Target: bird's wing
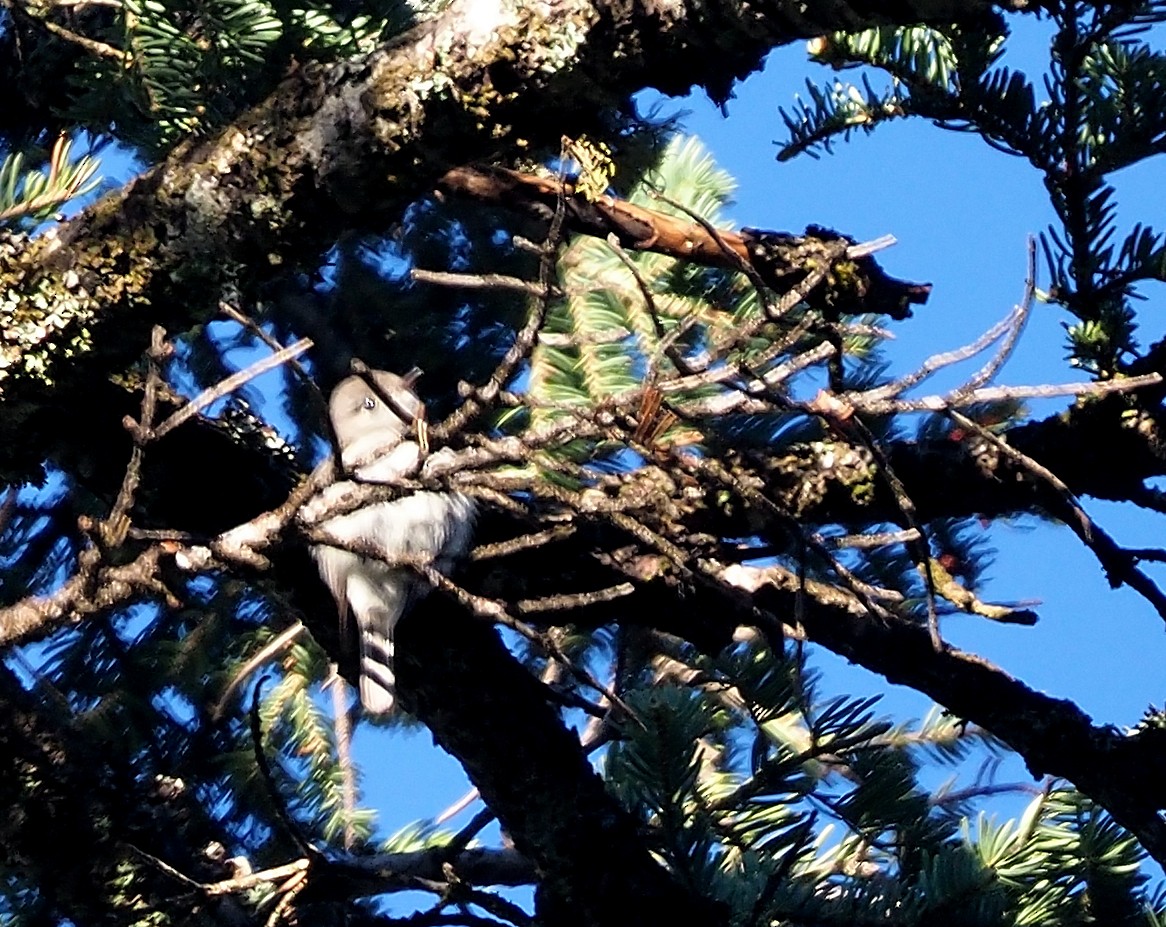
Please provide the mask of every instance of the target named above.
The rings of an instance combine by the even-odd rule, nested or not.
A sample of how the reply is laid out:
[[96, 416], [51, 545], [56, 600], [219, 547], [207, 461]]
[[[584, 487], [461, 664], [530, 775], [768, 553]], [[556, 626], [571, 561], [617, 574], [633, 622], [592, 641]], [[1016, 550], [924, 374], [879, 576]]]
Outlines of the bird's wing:
[[475, 506], [472, 499], [460, 493], [419, 492], [391, 503], [385, 514], [386, 528], [402, 540], [404, 550], [413, 555], [431, 558], [459, 558], [468, 548], [475, 517]]
[[[360, 692], [362, 705], [370, 713], [387, 713], [394, 705], [395, 673], [393, 667], [395, 625], [410, 606], [429, 591], [429, 585], [410, 567], [393, 567], [371, 558], [330, 547], [318, 547], [313, 549], [322, 576], [332, 592], [343, 620], [350, 609], [356, 620], [360, 645]], [[474, 502], [462, 494], [420, 492], [390, 502], [374, 504], [328, 521], [327, 526], [338, 538], [374, 544], [389, 557], [420, 557], [444, 572], [468, 548], [474, 517]]]

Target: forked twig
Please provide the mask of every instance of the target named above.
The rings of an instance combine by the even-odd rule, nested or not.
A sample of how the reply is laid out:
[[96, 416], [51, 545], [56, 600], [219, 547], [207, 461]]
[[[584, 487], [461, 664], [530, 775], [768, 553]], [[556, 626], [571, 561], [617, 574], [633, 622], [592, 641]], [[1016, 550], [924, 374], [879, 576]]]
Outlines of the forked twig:
[[992, 381], [1011, 356], [1025, 328], [1035, 301], [1036, 287], [1036, 246], [1034, 237], [1029, 236], [1027, 243], [1027, 269], [1024, 292], [1021, 302], [1017, 305], [1011, 318], [1011, 324], [997, 352], [980, 371], [975, 374], [964, 384], [956, 390], [957, 394], [966, 391], [973, 391]]
[[147, 354], [147, 372], [141, 407], [141, 421], [135, 423], [128, 416], [123, 422], [133, 441], [133, 447], [119, 491], [107, 517], [99, 525], [99, 535], [107, 547], [117, 547], [123, 542], [130, 527], [129, 515], [140, 480], [145, 445], [152, 437], [159, 393], [162, 385], [161, 363], [173, 352], [165, 339], [165, 330], [160, 326], [154, 326], [151, 333], [151, 344]]
[[452, 596], [474, 614], [487, 618], [515, 631], [548, 654], [580, 682], [607, 698], [611, 704], [619, 707], [627, 716], [641, 727], [645, 727], [634, 710], [617, 694], [565, 654], [555, 641], [509, 613], [502, 603], [470, 592], [457, 584], [430, 565], [422, 562], [414, 562], [407, 564], [417, 571], [434, 587]]
[[653, 384], [656, 377], [656, 355], [661, 352], [671, 361], [676, 370], [688, 376], [696, 372], [675, 347], [675, 341], [688, 329], [681, 321], [674, 332], [670, 333], [665, 330], [662, 317], [651, 289], [633, 260], [619, 243], [618, 237], [613, 233], [606, 238], [606, 243], [621, 263], [633, 278], [644, 300], [646, 309], [654, 329], [657, 342], [657, 347], [649, 361], [648, 370], [644, 378], [646, 383]]
[[1122, 584], [1129, 585], [1151, 604], [1162, 619], [1166, 622], [1166, 596], [1150, 578], [1135, 565], [1137, 557], [1134, 552], [1125, 550], [1088, 515], [1068, 486], [1050, 470], [1028, 455], [1018, 450], [974, 420], [954, 410], [948, 410], [946, 414], [961, 426], [976, 433], [1006, 456], [1049, 484], [1057, 493], [1063, 504], [1062, 519], [1096, 557], [1114, 586]]
[[560, 292], [554, 281], [555, 257], [563, 236], [565, 209], [565, 196], [561, 167], [559, 190], [554, 214], [544, 242], [540, 249], [539, 278], [539, 292], [535, 294], [526, 322], [516, 336], [515, 340], [486, 382], [472, 392], [453, 413], [431, 430], [435, 439], [444, 440], [463, 429], [468, 422], [497, 399], [502, 390], [522, 361], [529, 356], [545, 323], [552, 301]]

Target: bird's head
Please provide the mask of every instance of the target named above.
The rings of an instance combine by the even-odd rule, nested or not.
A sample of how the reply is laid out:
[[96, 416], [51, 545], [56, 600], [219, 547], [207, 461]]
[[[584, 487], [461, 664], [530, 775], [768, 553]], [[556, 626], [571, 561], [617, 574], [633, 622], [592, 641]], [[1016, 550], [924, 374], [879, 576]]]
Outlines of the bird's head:
[[334, 388], [329, 401], [329, 417], [347, 470], [378, 456], [400, 444], [414, 422], [422, 413], [423, 407], [409, 380], [385, 371], [369, 370], [367, 374], [347, 377]]

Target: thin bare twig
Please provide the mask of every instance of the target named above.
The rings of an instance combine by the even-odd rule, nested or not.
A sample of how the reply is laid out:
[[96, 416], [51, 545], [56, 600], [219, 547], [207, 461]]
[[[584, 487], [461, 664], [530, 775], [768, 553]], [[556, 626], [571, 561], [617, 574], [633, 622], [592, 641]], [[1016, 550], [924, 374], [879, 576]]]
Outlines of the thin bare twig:
[[192, 417], [202, 409], [230, 393], [252, 379], [287, 362], [309, 350], [314, 345], [310, 338], [302, 338], [290, 346], [281, 349], [273, 354], [254, 363], [205, 390], [187, 404], [174, 413], [153, 431], [152, 438], [159, 439]]
[[[239, 324], [274, 352], [283, 350], [284, 346], [267, 332], [253, 319], [224, 300], [219, 301], [219, 311]], [[310, 387], [310, 391], [319, 409], [326, 415], [327, 403], [314, 379], [296, 357], [287, 361], [288, 366]]]
[[904, 485], [895, 472], [881, 445], [862, 419], [853, 414], [853, 408], [833, 394], [820, 393], [806, 408], [820, 414], [831, 430], [843, 438], [855, 437], [868, 449], [878, 466], [878, 474], [891, 492], [897, 506], [912, 533], [903, 541], [925, 581], [927, 612], [927, 624], [932, 646], [936, 653], [942, 652], [944, 646], [939, 628], [936, 601], [937, 590], [928, 534], [917, 516], [917, 510]]
[[1070, 396], [1076, 397], [1097, 396], [1129, 392], [1163, 383], [1163, 378], [1158, 372], [1144, 375], [1113, 380], [1033, 386], [997, 387], [983, 388], [964, 393], [928, 396], [913, 400], [869, 400], [867, 392], [857, 393], [847, 392], [838, 397], [839, 401], [850, 404], [857, 410], [874, 415], [882, 415], [900, 412], [941, 412], [982, 403], [1013, 400], [1043, 399]]
[[619, 326], [600, 331], [588, 332], [554, 332], [540, 331], [537, 339], [539, 344], [548, 347], [555, 347], [562, 348], [566, 347], [616, 344], [627, 339], [632, 336], [631, 329]]
[[579, 681], [607, 698], [611, 704], [618, 706], [628, 718], [643, 727], [643, 723], [632, 709], [613, 691], [602, 683], [588, 671], [569, 658], [552, 638], [511, 615], [502, 603], [470, 592], [457, 584], [429, 564], [421, 562], [411, 562], [406, 564], [418, 572], [434, 587], [452, 596], [474, 614], [487, 618], [515, 631], [547, 653]]
[[[417, 282], [452, 288], [474, 290], [497, 290], [519, 292], [541, 299], [548, 295], [547, 287], [540, 283], [502, 274], [476, 274], [445, 272], [414, 268], [410, 270], [410, 277]], [[551, 287], [549, 295], [554, 298], [560, 298], [564, 293], [557, 287]]]
[[[821, 256], [820, 264], [811, 270], [806, 277], [787, 291], [774, 303], [769, 289], [751, 262], [729, 245], [719, 231], [706, 219], [682, 204], [659, 193], [652, 194], [683, 212], [696, 222], [709, 234], [735, 267], [744, 273], [754, 287], [763, 310], [756, 319], [740, 327], [731, 341], [719, 352], [723, 355], [733, 348], [746, 343], [766, 320], [778, 321], [807, 297], [831, 272], [836, 261], [846, 254], [844, 242], [836, 241], [827, 246], [825, 255]], [[759, 356], [749, 359], [753, 366], [762, 367], [797, 341], [816, 321], [814, 316], [807, 315], [789, 332]], [[837, 343], [830, 355], [839, 365], [841, 348], [840, 338], [836, 338]], [[766, 388], [763, 380], [762, 385], [754, 387], [752, 391], [759, 392]], [[738, 365], [730, 365], [737, 371]]]
[[557, 594], [533, 599], [519, 600], [516, 604], [517, 611], [524, 614], [531, 614], [552, 611], [565, 611], [616, 600], [634, 593], [636, 588], [631, 583], [625, 582], [607, 588], [586, 592]]
[[849, 260], [869, 256], [894, 246], [898, 242], [893, 234], [885, 234], [875, 239], [851, 245], [847, 248], [845, 255]]
[[1025, 328], [1035, 301], [1036, 287], [1036, 246], [1034, 237], [1029, 236], [1027, 243], [1027, 269], [1024, 292], [1021, 302], [1016, 307], [1011, 318], [1011, 323], [1006, 335], [996, 353], [981, 370], [975, 374], [964, 384], [956, 390], [956, 394], [974, 390], [991, 382], [1010, 357]]
[[572, 525], [561, 525], [546, 530], [524, 535], [504, 541], [480, 545], [469, 554], [472, 560], [478, 561], [505, 557], [525, 550], [537, 548], [571, 536], [578, 530]]
[[296, 621], [266, 644], [237, 670], [229, 683], [215, 703], [211, 712], [211, 720], [217, 723], [222, 717], [240, 687], [255, 670], [284, 650], [306, 629], [301, 621]]
[[[883, 590], [874, 590], [867, 584], [861, 581], [824, 547], [807, 535], [798, 521], [762, 492], [750, 484], [756, 480], [757, 475], [751, 472], [743, 479], [736, 476], [716, 457], [677, 460], [681, 467], [699, 476], [709, 476], [715, 482], [732, 491], [758, 511], [767, 513], [803, 546], [811, 550], [829, 566], [855, 596], [865, 603], [872, 614], [885, 618], [889, 617], [885, 610], [875, 600]], [[739, 466], [746, 466], [742, 461]]]
[[841, 536], [814, 534], [810, 536], [823, 546], [837, 548], [866, 549], [905, 543], [921, 539], [918, 532], [913, 529], [907, 529], [898, 531], [880, 532]]
[[648, 188], [648, 194], [680, 211], [697, 224], [709, 236], [735, 269], [744, 274], [753, 286], [758, 295], [764, 316], [772, 318], [770, 289], [757, 271], [747, 259], [727, 242], [722, 232], [704, 217], [680, 202], [669, 197], [660, 191]]
[[1068, 486], [1051, 471], [1034, 459], [1013, 447], [1001, 438], [971, 419], [954, 410], [949, 410], [947, 414], [962, 427], [975, 432], [1001, 452], [1046, 482], [1056, 491], [1062, 502], [1062, 510], [1056, 513], [1094, 554], [1105, 571], [1112, 585], [1128, 584], [1153, 606], [1161, 618], [1166, 622], [1166, 596], [1150, 578], [1137, 567], [1134, 554], [1124, 549], [1088, 515]]
[[481, 797], [479, 792], [476, 788], [472, 788], [459, 798], [448, 806], [433, 819], [434, 825], [440, 825], [457, 816]]
[[656, 376], [657, 356], [661, 351], [671, 361], [675, 369], [686, 375], [695, 372], [675, 347], [674, 343], [688, 328], [681, 322], [675, 331], [670, 333], [665, 330], [663, 320], [650, 287], [633, 260], [619, 243], [618, 237], [613, 233], [606, 238], [607, 245], [632, 276], [644, 300], [647, 312], [652, 322], [658, 345], [649, 360], [648, 370], [644, 378], [646, 383], [653, 384]]
[[928, 804], [933, 807], [943, 807], [974, 799], [1005, 794], [1020, 794], [1036, 796], [1042, 793], [1042, 788], [1029, 782], [1019, 782], [1015, 783], [988, 783], [972, 786], [962, 789], [934, 793], [928, 797]]
[[523, 359], [529, 356], [545, 323], [552, 301], [560, 291], [554, 282], [555, 255], [562, 240], [565, 209], [565, 196], [562, 183], [562, 168], [560, 168], [560, 189], [553, 218], [545, 240], [541, 248], [538, 291], [533, 300], [526, 323], [517, 334], [513, 343], [486, 382], [475, 390], [453, 413], [431, 430], [436, 439], [444, 440], [463, 429], [470, 420], [495, 401]]
[[107, 517], [100, 523], [99, 532], [104, 544], [109, 547], [117, 547], [123, 542], [130, 526], [129, 515], [140, 480], [145, 443], [151, 438], [159, 391], [162, 385], [161, 364], [169, 355], [171, 350], [165, 339], [165, 330], [160, 326], [154, 326], [151, 335], [151, 345], [147, 353], [147, 373], [141, 408], [141, 421], [137, 424], [127, 417], [123, 424], [130, 433], [133, 441], [133, 449], [117, 496]]
[[890, 399], [899, 395], [929, 378], [942, 369], [976, 356], [1011, 330], [1015, 329], [1017, 314], [1014, 310], [1006, 317], [993, 325], [972, 342], [959, 348], [933, 355], [925, 359], [916, 370], [885, 385], [865, 391], [862, 395], [864, 399], [873, 402]]
[[81, 48], [99, 57], [113, 60], [123, 65], [130, 61], [130, 54], [111, 45], [76, 33], [47, 18], [34, 14], [23, 5], [15, 0], [0, 0], [0, 4], [14, 15], [34, 24], [49, 33]]
[[346, 696], [346, 683], [339, 673], [336, 664], [332, 664], [324, 688], [331, 688], [333, 722], [337, 763], [341, 776], [343, 826], [342, 844], [346, 851], [352, 850], [356, 842], [354, 822], [356, 813], [357, 797], [356, 776], [351, 754], [351, 729]]

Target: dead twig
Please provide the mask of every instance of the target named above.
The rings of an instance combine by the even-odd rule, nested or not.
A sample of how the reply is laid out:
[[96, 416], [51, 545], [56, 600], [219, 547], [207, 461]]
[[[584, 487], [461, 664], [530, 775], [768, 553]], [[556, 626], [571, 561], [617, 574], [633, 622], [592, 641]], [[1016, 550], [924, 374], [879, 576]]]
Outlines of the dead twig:
[[47, 18], [33, 13], [16, 0], [0, 0], [0, 5], [9, 10], [13, 16], [34, 24], [45, 31], [101, 58], [112, 60], [123, 66], [130, 61], [129, 53], [106, 43], [74, 32]]
[[559, 290], [555, 282], [555, 257], [562, 241], [565, 210], [565, 193], [562, 186], [562, 168], [560, 168], [560, 190], [548, 233], [540, 250], [539, 291], [533, 301], [525, 324], [517, 334], [513, 343], [486, 382], [473, 391], [457, 409], [433, 430], [434, 437], [443, 441], [462, 430], [470, 420], [494, 402], [521, 362], [529, 356], [545, 323], [552, 302]]
[[1024, 293], [1021, 301], [1008, 316], [991, 327], [971, 343], [955, 350], [939, 353], [927, 358], [917, 370], [886, 385], [862, 393], [864, 404], [894, 398], [945, 368], [975, 356], [997, 341], [1003, 339], [995, 355], [978, 371], [963, 384], [948, 394], [952, 401], [973, 393], [993, 379], [1010, 357], [1030, 316], [1036, 293], [1035, 242], [1030, 236], [1027, 249], [1028, 261]]
[[471, 559], [477, 561], [506, 557], [519, 552], [540, 547], [572, 536], [578, 530], [572, 525], [561, 525], [546, 530], [524, 535], [504, 541], [480, 545], [474, 548], [470, 555]]
[[165, 340], [165, 330], [160, 326], [154, 326], [151, 335], [151, 346], [147, 353], [147, 373], [142, 402], [140, 422], [135, 422], [127, 416], [123, 423], [133, 440], [133, 449], [118, 493], [108, 515], [98, 526], [99, 535], [106, 547], [119, 547], [123, 541], [130, 526], [129, 515], [140, 480], [145, 445], [152, 438], [159, 391], [162, 385], [161, 364], [173, 351]]
[[1035, 301], [1036, 287], [1036, 242], [1030, 235], [1027, 242], [1027, 268], [1024, 292], [1021, 302], [1015, 307], [1008, 330], [996, 353], [981, 370], [975, 374], [964, 384], [956, 390], [957, 393], [974, 390], [992, 381], [1011, 356], [1025, 328]]
[[611, 704], [619, 707], [627, 717], [643, 728], [643, 723], [632, 709], [613, 691], [568, 657], [550, 636], [537, 630], [509, 613], [502, 602], [471, 593], [455, 583], [431, 565], [420, 561], [406, 564], [422, 575], [433, 587], [450, 595], [473, 614], [487, 618], [516, 632], [548, 654], [581, 683], [604, 696]]
[[1001, 438], [971, 419], [954, 410], [945, 413], [962, 427], [974, 432], [1002, 453], [1047, 483], [1056, 492], [1062, 503], [1060, 512], [1056, 512], [1094, 555], [1105, 571], [1112, 586], [1129, 585], [1151, 604], [1162, 619], [1166, 622], [1166, 596], [1150, 578], [1136, 566], [1137, 557], [1131, 552], [1124, 549], [1088, 515], [1068, 486], [1051, 471], [1034, 459], [1013, 447]]
[[352, 732], [346, 697], [346, 683], [338, 671], [337, 665], [332, 663], [324, 687], [331, 690], [333, 723], [337, 763], [341, 776], [343, 825], [342, 844], [346, 851], [351, 851], [357, 842], [354, 824], [357, 807], [357, 791], [356, 774], [351, 755]]
[[289, 346], [281, 349], [273, 354], [254, 363], [205, 390], [155, 428], [150, 436], [151, 440], [159, 439], [220, 398], [227, 395], [247, 382], [262, 374], [279, 366], [304, 353], [314, 345], [311, 339], [303, 338]]
[[541, 283], [501, 274], [474, 274], [446, 272], [412, 268], [409, 276], [417, 282], [458, 289], [477, 290], [493, 290], [517, 292], [529, 295], [541, 300], [549, 295], [553, 298], [562, 298], [563, 292], [557, 287], [551, 287], [548, 295], [548, 288]]
[[650, 356], [644, 382], [650, 385], [654, 384], [658, 358], [661, 353], [671, 361], [675, 369], [688, 376], [695, 372], [675, 347], [676, 340], [681, 337], [691, 324], [687, 325], [681, 320], [673, 332], [667, 332], [653, 293], [636, 264], [620, 244], [617, 236], [613, 233], [607, 237], [606, 243], [632, 277], [643, 298], [648, 315], [652, 323], [656, 339], [656, 345]]
[[944, 412], [951, 409], [963, 408], [982, 403], [1065, 397], [1100, 397], [1116, 393], [1125, 393], [1161, 384], [1164, 379], [1158, 372], [1144, 375], [1112, 380], [1032, 386], [994, 387], [924, 397], [913, 400], [869, 400], [867, 392], [858, 393], [846, 392], [838, 397], [839, 401], [851, 405], [855, 410], [874, 415], [910, 412]]
[[612, 601], [631, 595], [636, 591], [633, 584], [626, 582], [606, 588], [587, 592], [571, 593], [564, 593], [532, 599], [519, 600], [516, 604], [516, 610], [523, 614], [532, 614], [546, 612], [571, 610]]
[[220, 721], [241, 685], [262, 665], [282, 652], [306, 629], [301, 621], [297, 621], [277, 635], [244, 663], [234, 674], [221, 695], [216, 701], [211, 711], [211, 720], [216, 723]]

